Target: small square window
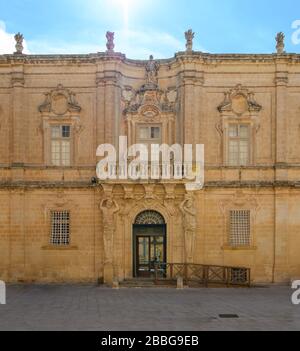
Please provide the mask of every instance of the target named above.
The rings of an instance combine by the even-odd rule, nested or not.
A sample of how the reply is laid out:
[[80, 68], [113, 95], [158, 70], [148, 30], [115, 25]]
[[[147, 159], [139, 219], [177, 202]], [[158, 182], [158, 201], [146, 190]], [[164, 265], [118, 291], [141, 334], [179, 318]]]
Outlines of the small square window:
[[230, 125], [229, 128], [229, 137], [238, 137], [238, 125]]
[[158, 127], [151, 127], [151, 139], [159, 139], [160, 137], [160, 128]]
[[248, 133], [249, 129], [247, 125], [241, 125], [240, 128], [240, 137], [243, 138], [248, 138], [249, 134]]
[[69, 138], [70, 136], [70, 126], [63, 126], [62, 129], [62, 137], [65, 138]]
[[149, 128], [147, 127], [140, 127], [139, 130], [139, 138], [143, 140], [145, 140], [149, 139]]
[[60, 126], [54, 126], [51, 128], [51, 132], [52, 138], [60, 138], [60, 135], [61, 131]]

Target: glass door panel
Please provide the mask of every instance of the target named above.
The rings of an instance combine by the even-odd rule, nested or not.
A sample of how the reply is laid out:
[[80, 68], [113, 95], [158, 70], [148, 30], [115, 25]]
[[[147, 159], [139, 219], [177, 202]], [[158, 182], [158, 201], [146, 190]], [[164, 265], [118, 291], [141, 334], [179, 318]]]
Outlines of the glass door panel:
[[150, 249], [151, 261], [155, 263], [163, 263], [164, 261], [164, 237], [157, 237], [153, 236], [155, 237], [151, 237], [151, 244]]
[[139, 277], [151, 277], [155, 272], [155, 264], [161, 264], [165, 263], [165, 237], [154, 236], [148, 237], [137, 237], [137, 256], [138, 260], [137, 265], [137, 273]]
[[155, 267], [157, 263], [160, 270], [164, 270], [166, 262], [166, 243], [165, 226], [156, 226], [146, 225], [144, 226], [137, 226], [134, 228], [135, 234], [135, 241], [134, 246], [135, 250], [134, 261], [134, 276], [142, 278], [154, 278], [155, 274]]
[[137, 254], [138, 260], [138, 276], [145, 276], [149, 275], [150, 267], [150, 238], [148, 237], [138, 237], [137, 240], [137, 244], [138, 250]]

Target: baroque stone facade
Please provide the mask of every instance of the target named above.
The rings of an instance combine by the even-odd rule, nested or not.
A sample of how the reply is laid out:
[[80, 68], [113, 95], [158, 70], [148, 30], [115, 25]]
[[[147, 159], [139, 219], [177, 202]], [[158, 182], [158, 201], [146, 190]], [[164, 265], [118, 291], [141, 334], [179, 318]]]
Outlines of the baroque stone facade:
[[[153, 211], [163, 217], [166, 231], [166, 261], [170, 263], [193, 263], [251, 268], [253, 282], [285, 282], [300, 275], [300, 142], [300, 55], [283, 53], [283, 36], [278, 36], [278, 53], [267, 55], [216, 55], [194, 52], [192, 48], [194, 33], [190, 30], [186, 34], [188, 51], [177, 53], [172, 59], [140, 61], [127, 59], [124, 55], [114, 52], [113, 33], [108, 34], [107, 52], [87, 55], [23, 55], [19, 36], [18, 55], [0, 55], [0, 279], [10, 282], [88, 282], [121, 280], [133, 278], [135, 261], [134, 225], [138, 226], [137, 218], [143, 211]], [[162, 144], [205, 144], [205, 186], [201, 191], [187, 192], [184, 181], [125, 181], [95, 182], [97, 145], [108, 143], [117, 145], [119, 136], [127, 135], [129, 144], [137, 142], [139, 125], [160, 126]], [[70, 158], [61, 166], [54, 165], [51, 158], [51, 133], [56, 126], [68, 126], [66, 134], [69, 138]], [[244, 164], [232, 164], [232, 125], [248, 127], [247, 144], [249, 155]], [[67, 224], [68, 238], [64, 238], [64, 245], [56, 245], [50, 238], [57, 229], [53, 223], [56, 211]], [[238, 235], [239, 228], [246, 237], [242, 245], [234, 245], [230, 235]], [[248, 228], [236, 227], [233, 217], [237, 212], [247, 224]]]

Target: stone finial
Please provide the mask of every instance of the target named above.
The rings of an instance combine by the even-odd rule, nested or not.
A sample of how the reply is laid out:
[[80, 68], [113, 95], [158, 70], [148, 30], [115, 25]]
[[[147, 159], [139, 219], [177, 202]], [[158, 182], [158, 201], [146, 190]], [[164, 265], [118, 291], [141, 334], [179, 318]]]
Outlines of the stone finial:
[[114, 41], [114, 37], [115, 33], [113, 32], [108, 31], [106, 34], [107, 43], [106, 45], [108, 54], [109, 53], [113, 53], [114, 51], [115, 46]]
[[192, 30], [193, 29], [189, 29], [189, 30], [185, 32], [186, 44], [186, 51], [188, 52], [192, 52], [193, 50], [193, 41], [195, 34]]
[[15, 38], [16, 44], [15, 49], [16, 47], [16, 51], [15, 54], [17, 54], [22, 55], [23, 53], [23, 48], [24, 50], [23, 43], [24, 38], [23, 35], [21, 33], [17, 33], [14, 38]]
[[285, 44], [284, 42], [285, 36], [283, 32], [279, 32], [276, 37], [277, 47], [276, 45], [277, 53], [277, 54], [281, 54], [285, 53], [284, 48], [285, 48]]

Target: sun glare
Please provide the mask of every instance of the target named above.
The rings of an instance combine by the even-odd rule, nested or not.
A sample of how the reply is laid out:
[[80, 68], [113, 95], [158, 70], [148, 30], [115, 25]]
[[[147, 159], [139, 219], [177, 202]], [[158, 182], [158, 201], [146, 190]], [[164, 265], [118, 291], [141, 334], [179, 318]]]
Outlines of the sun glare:
[[130, 17], [130, 9], [133, 7], [134, 3], [135, 0], [112, 0], [112, 2], [118, 10], [122, 12], [123, 22], [124, 27], [128, 29], [129, 25]]

